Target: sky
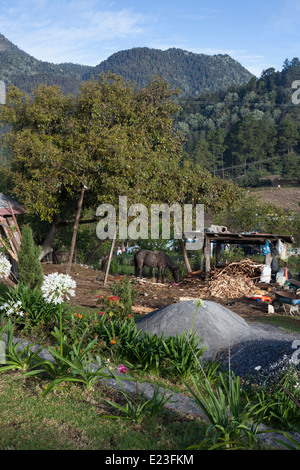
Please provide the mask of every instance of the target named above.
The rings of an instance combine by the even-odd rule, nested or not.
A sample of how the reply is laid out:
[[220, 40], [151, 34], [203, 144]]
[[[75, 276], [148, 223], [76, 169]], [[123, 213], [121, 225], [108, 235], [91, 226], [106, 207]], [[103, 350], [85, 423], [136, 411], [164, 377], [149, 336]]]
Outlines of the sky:
[[149, 1], [137, 0], [0, 0], [0, 33], [21, 49], [37, 59], [57, 64], [67, 62], [95, 66], [116, 52], [137, 47], [146, 47], [163, 50], [176, 47], [190, 52], [208, 54], [228, 54], [259, 78], [263, 70], [273, 67], [281, 71], [284, 60], [300, 56], [300, 0], [153, 0]]

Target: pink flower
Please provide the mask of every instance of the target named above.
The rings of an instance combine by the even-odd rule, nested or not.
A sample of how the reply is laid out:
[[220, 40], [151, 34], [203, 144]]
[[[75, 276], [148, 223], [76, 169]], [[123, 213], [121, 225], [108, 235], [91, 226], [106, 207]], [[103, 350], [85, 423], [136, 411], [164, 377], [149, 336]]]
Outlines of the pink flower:
[[117, 367], [117, 369], [121, 374], [125, 374], [127, 371], [127, 367], [121, 364]]

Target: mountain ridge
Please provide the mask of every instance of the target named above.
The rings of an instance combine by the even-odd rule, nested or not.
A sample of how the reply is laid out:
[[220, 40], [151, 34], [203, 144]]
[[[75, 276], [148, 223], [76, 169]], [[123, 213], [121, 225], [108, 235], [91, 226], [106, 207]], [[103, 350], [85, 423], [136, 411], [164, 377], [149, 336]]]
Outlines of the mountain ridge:
[[[139, 80], [138, 85], [145, 86], [150, 77], [154, 75], [159, 75], [165, 80], [169, 82], [172, 88], [179, 87], [183, 96], [198, 96], [205, 91], [215, 91], [219, 89], [226, 88], [233, 83], [237, 85], [247, 83], [253, 76], [250, 72], [245, 69], [241, 64], [226, 54], [225, 55], [219, 54], [215, 55], [199, 54], [176, 48], [170, 48], [164, 51], [146, 47], [138, 47], [118, 52], [113, 54], [107, 59], [101, 62], [96, 68], [97, 71], [102, 72], [112, 71], [121, 76], [134, 82], [134, 78], [131, 71], [137, 69]], [[125, 68], [128, 63], [130, 68]]]
[[29, 92], [42, 83], [60, 86], [64, 92], [75, 94], [79, 91], [81, 83], [100, 73], [112, 72], [135, 84], [139, 87], [147, 85], [153, 76], [159, 76], [170, 84], [170, 88], [179, 88], [182, 96], [198, 96], [205, 91], [213, 91], [228, 87], [233, 84], [240, 85], [248, 82], [254, 76], [238, 62], [228, 55], [213, 55], [199, 54], [175, 48], [170, 48], [165, 51], [143, 47], [138, 47], [117, 52], [95, 66], [90, 66], [71, 63], [54, 64], [49, 62], [38, 60], [15, 45], [0, 33], [0, 78], [9, 86], [13, 84], [24, 91]]

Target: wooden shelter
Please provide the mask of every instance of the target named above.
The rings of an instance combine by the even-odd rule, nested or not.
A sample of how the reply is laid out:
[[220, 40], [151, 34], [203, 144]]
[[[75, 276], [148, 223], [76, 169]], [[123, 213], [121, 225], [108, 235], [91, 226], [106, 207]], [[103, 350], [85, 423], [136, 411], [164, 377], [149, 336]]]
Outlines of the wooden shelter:
[[25, 210], [23, 205], [12, 198], [1, 193], [0, 194], [0, 248], [4, 247], [9, 256], [10, 260], [12, 264], [12, 270], [14, 275], [16, 272], [16, 268], [18, 261], [18, 251], [20, 247], [21, 241], [21, 235], [19, 227], [17, 221], [16, 216], [25, 213]]
[[[210, 261], [212, 246], [215, 246], [216, 250], [216, 264], [219, 264], [221, 252], [222, 245], [242, 245], [252, 247], [263, 246], [268, 240], [271, 244], [275, 244], [280, 240], [284, 243], [289, 244], [293, 244], [295, 239], [290, 235], [271, 234], [251, 233], [242, 233], [220, 232], [206, 231], [200, 235], [205, 237], [202, 250], [202, 263], [201, 270], [203, 270], [203, 263], [205, 258], [205, 270], [207, 273], [211, 270]], [[197, 232], [193, 232], [193, 236], [197, 238]]]

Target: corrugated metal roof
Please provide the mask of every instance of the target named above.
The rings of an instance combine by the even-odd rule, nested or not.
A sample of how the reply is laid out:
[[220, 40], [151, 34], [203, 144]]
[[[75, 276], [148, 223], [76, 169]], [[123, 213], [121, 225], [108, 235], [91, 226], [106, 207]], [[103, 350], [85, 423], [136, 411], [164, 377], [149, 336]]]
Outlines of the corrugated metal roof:
[[12, 198], [2, 193], [0, 193], [0, 216], [11, 216], [11, 213], [9, 207], [9, 203], [10, 203], [12, 207], [15, 214], [21, 214], [25, 212], [24, 206], [20, 203]]

